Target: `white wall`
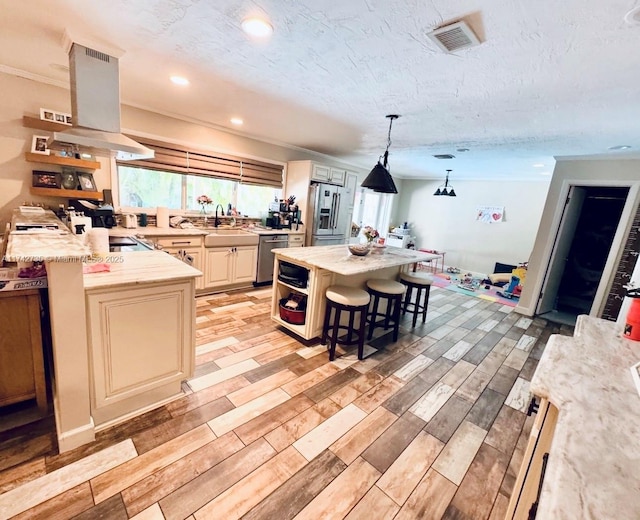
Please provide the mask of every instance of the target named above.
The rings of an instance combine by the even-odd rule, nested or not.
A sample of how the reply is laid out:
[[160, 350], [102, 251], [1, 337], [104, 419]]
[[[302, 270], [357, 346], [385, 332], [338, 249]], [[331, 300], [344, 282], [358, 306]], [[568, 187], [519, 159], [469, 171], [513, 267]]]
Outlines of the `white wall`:
[[[496, 262], [515, 264], [529, 260], [540, 220], [549, 184], [548, 180], [530, 182], [455, 181], [454, 186], [458, 197], [438, 197], [432, 196], [440, 182], [436, 181], [404, 179], [393, 224], [398, 225], [407, 220], [416, 238], [416, 247], [446, 251], [445, 265], [458, 267], [462, 270], [488, 274], [492, 272]], [[505, 222], [491, 224], [475, 221], [477, 207], [482, 205], [505, 206]]]
[[[629, 186], [631, 190], [612, 247], [612, 261], [608, 262], [603, 273], [603, 278], [606, 282], [610, 280], [617, 266], [614, 257], [619, 256], [638, 202], [638, 191], [640, 187], [640, 160], [636, 159], [587, 158], [556, 158], [556, 164], [530, 260], [526, 283], [523, 290], [517, 310], [528, 315], [534, 315], [553, 246], [553, 242], [557, 232], [568, 191], [571, 185], [584, 186]], [[601, 283], [596, 299], [606, 296], [601, 292], [606, 289], [606, 283]]]

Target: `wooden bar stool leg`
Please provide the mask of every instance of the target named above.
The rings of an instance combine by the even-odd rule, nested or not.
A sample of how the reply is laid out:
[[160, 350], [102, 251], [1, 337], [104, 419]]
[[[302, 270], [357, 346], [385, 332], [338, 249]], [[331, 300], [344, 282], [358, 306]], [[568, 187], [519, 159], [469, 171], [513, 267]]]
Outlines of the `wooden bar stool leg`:
[[331, 342], [330, 357], [329, 356], [330, 361], [333, 361], [335, 357], [335, 352], [338, 338], [339, 326], [341, 315], [341, 309], [336, 307], [333, 326]]
[[425, 289], [425, 296], [424, 298], [422, 322], [425, 323], [426, 321], [427, 311], [429, 298], [430, 290], [430, 285], [428, 285]]
[[398, 295], [392, 299], [394, 300], [390, 300], [389, 305], [394, 305], [393, 314], [394, 325], [393, 338], [394, 342], [398, 341], [399, 331], [400, 313], [401, 309], [402, 295]]
[[349, 320], [348, 331], [346, 341], [347, 343], [351, 343], [352, 339], [355, 314], [356, 311], [350, 311], [349, 314]]
[[358, 343], [358, 359], [362, 361], [364, 354], [364, 341], [366, 325], [366, 320], [367, 308], [362, 308], [364, 309], [360, 309], [360, 325], [358, 335], [359, 342]]
[[412, 291], [412, 286], [408, 285], [407, 288], [405, 295], [403, 309], [403, 315], [405, 315], [406, 314], [408, 305], [410, 304]]
[[325, 306], [325, 315], [323, 327], [323, 332], [321, 340], [321, 345], [326, 345], [329, 325], [330, 319], [331, 309], [331, 305], [328, 299], [327, 302]]
[[374, 295], [374, 299], [373, 308], [371, 314], [371, 320], [369, 324], [369, 330], [367, 338], [369, 340], [372, 338], [373, 332], [375, 325], [376, 318], [378, 310], [379, 299], [378, 294]]
[[422, 292], [422, 287], [417, 287], [417, 292], [416, 299], [413, 316], [412, 326], [414, 327], [416, 326], [417, 318], [419, 312], [420, 300]]
[[385, 314], [384, 323], [384, 330], [388, 330], [390, 321], [392, 320], [392, 313], [395, 313], [395, 309], [393, 307], [393, 302], [396, 300], [390, 296], [387, 299], [387, 306]]

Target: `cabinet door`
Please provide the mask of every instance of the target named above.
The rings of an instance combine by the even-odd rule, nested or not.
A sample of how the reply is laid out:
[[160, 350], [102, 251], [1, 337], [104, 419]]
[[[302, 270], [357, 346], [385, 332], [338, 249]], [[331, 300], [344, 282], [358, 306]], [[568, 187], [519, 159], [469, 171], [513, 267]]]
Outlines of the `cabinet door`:
[[194, 327], [194, 291], [191, 281], [166, 285], [154, 284], [129, 289], [125, 288], [99, 290], [87, 294], [86, 300], [91, 371], [92, 415], [97, 425], [104, 422], [142, 408], [158, 400], [153, 392], [170, 384], [174, 391], [180, 389], [180, 381], [192, 375], [195, 348]]
[[205, 271], [205, 287], [208, 288], [227, 285], [233, 282], [233, 267], [235, 256], [231, 247], [226, 247], [222, 248], [206, 248]]
[[235, 273], [234, 281], [235, 283], [248, 282], [252, 282], [256, 280], [257, 264], [257, 247], [253, 246], [239, 246], [235, 248]]
[[341, 169], [331, 168], [330, 171], [330, 181], [335, 184], [337, 184], [341, 186], [344, 186], [345, 181], [346, 177], [346, 171]]
[[314, 180], [321, 182], [329, 182], [331, 179], [331, 169], [326, 166], [314, 164], [312, 167], [312, 173], [311, 177], [313, 181]]
[[13, 291], [9, 293], [0, 294], [0, 351], [0, 407], [30, 399], [35, 397], [39, 408], [44, 411], [47, 405], [41, 332], [40, 327], [39, 298], [38, 291]]
[[195, 248], [187, 248], [184, 250], [186, 254], [193, 258], [192, 266], [202, 272], [203, 272], [203, 276], [195, 278], [195, 286], [196, 290], [203, 289], [205, 285], [204, 278], [204, 271], [202, 251], [200, 247]]

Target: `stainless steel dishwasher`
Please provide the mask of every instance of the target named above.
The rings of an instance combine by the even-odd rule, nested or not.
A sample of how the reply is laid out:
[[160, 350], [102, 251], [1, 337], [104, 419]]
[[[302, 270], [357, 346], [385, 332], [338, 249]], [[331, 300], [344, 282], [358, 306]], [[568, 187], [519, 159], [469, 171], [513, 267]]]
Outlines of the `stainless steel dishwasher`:
[[256, 285], [263, 284], [272, 283], [273, 279], [274, 259], [273, 249], [278, 248], [284, 248], [288, 247], [288, 234], [270, 234], [268, 235], [260, 235], [258, 249], [258, 260]]

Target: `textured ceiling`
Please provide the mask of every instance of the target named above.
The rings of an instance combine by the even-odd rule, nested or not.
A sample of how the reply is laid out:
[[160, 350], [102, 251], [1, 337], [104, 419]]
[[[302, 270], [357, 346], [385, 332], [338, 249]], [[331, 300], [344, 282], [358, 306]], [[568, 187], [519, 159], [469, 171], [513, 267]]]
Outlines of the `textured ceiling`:
[[[246, 121], [240, 131], [252, 136], [326, 153], [363, 168], [371, 168], [386, 146], [389, 112], [403, 115], [393, 126], [390, 165], [394, 176], [442, 179], [445, 169], [452, 168], [454, 179], [471, 178], [540, 179], [540, 172], [553, 170], [553, 156], [605, 154], [636, 158], [640, 149], [640, 105], [636, 100], [640, 79], [640, 25], [626, 25], [623, 15], [640, 3], [636, 0], [445, 1], [353, 0], [180, 0], [166, 1], [82, 0], [0, 0], [0, 70], [16, 69], [68, 84], [68, 74], [54, 66], [68, 64], [61, 40], [65, 28], [73, 35], [124, 50], [120, 63], [122, 103], [230, 129], [229, 117], [238, 116]], [[425, 35], [429, 30], [460, 19], [467, 21], [483, 44], [451, 54], [442, 53]], [[240, 30], [240, 20], [255, 13], [268, 18], [276, 30], [267, 42], [255, 42]], [[171, 74], [185, 75], [192, 85], [178, 89], [167, 80]], [[457, 158], [449, 161], [433, 159], [432, 154], [453, 153]], [[630, 151], [609, 152], [613, 145], [633, 145]], [[535, 162], [545, 164], [545, 168], [533, 168]]]

